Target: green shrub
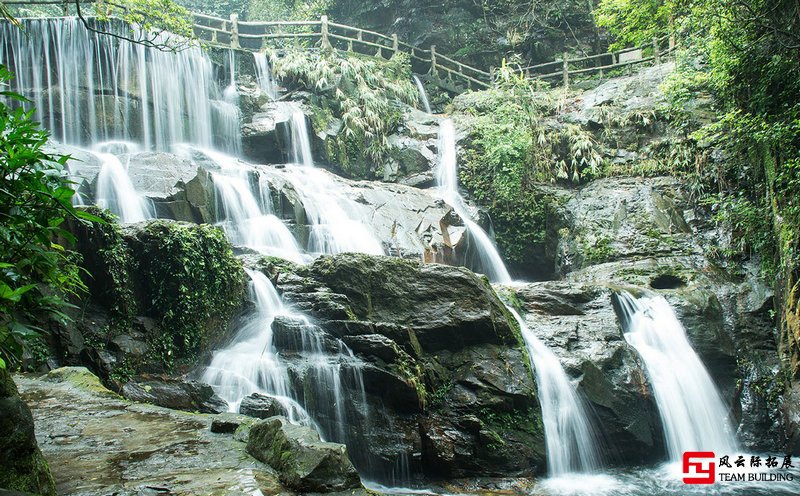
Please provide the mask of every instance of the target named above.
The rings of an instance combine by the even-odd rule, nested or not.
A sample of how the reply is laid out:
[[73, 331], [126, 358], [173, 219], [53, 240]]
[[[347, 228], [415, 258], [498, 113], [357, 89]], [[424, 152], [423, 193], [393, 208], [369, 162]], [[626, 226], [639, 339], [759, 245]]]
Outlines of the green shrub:
[[403, 118], [400, 103], [413, 104], [418, 100], [418, 92], [411, 79], [411, 71], [408, 54], [397, 53], [388, 61], [374, 57], [336, 51], [313, 51], [293, 49], [278, 57], [273, 55], [271, 59], [276, 76], [289, 86], [312, 92], [311, 100], [314, 129], [325, 130], [333, 118], [342, 120], [343, 129], [330, 143], [328, 155], [346, 171], [365, 178], [370, 167], [369, 162], [381, 162], [388, 150], [388, 136], [395, 131]]

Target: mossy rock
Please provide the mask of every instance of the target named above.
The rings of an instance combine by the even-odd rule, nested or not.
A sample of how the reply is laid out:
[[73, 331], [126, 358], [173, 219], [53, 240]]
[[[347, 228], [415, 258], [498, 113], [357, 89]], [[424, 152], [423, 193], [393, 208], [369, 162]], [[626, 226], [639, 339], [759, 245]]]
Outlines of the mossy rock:
[[317, 432], [310, 427], [291, 424], [285, 417], [273, 417], [252, 425], [247, 444], [248, 453], [278, 471], [281, 482], [290, 488], [303, 492], [329, 492], [344, 491], [362, 488], [359, 475], [348, 457], [346, 447], [342, 444], [322, 442]]
[[78, 389], [98, 395], [119, 398], [119, 396], [105, 387], [97, 376], [84, 367], [62, 367], [51, 371], [44, 376], [43, 380], [58, 383], [68, 383]]
[[35, 436], [33, 420], [30, 410], [20, 397], [9, 373], [6, 369], [0, 367], [0, 487], [7, 490], [51, 496], [56, 494], [55, 485], [48, 466], [38, 447]]

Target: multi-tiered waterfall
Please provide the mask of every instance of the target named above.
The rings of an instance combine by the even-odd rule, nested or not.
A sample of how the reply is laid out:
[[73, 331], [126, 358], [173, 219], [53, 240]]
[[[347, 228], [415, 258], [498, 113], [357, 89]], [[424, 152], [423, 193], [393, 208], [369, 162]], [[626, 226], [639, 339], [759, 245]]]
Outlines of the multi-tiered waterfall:
[[[263, 253], [304, 264], [318, 255], [351, 251], [382, 255], [386, 251], [360, 199], [346, 194], [332, 175], [314, 166], [314, 143], [304, 114], [298, 109], [288, 121], [289, 149], [284, 150], [287, 163], [272, 166], [255, 166], [239, 159], [241, 117], [235, 53], [229, 53], [223, 70], [215, 70], [209, 56], [197, 47], [171, 54], [89, 32], [76, 19], [25, 21], [24, 32], [6, 23], [0, 24], [0, 60], [17, 73], [11, 89], [27, 95], [36, 109], [36, 116], [60, 142], [84, 147], [101, 167], [90, 200], [114, 211], [122, 222], [139, 222], [156, 216], [152, 204], [138, 191], [130, 176], [131, 156], [137, 149], [173, 152], [190, 164], [200, 154], [213, 191], [208, 215], [242, 251]], [[363, 363], [340, 341], [323, 335], [308, 318], [283, 303], [271, 281], [260, 272], [249, 271], [252, 310], [240, 320], [236, 339], [227, 347], [217, 351], [202, 375], [236, 411], [243, 397], [255, 392], [273, 397], [292, 421], [315, 425], [326, 439], [348, 443], [359, 470], [370, 471], [358, 431], [368, 429], [372, 420], [361, 373]], [[721, 421], [727, 413], [711, 381], [665, 300], [653, 297], [638, 298], [620, 294], [620, 312], [627, 339], [642, 357], [658, 404], [671, 459], [688, 449], [712, 449], [730, 453], [737, 446]], [[543, 414], [549, 470], [553, 477], [591, 472], [602, 464], [596, 451], [592, 418], [560, 362], [516, 313], [533, 367]], [[475, 269], [485, 273], [494, 282], [511, 284], [511, 278], [490, 236], [471, 218], [470, 209], [459, 192], [455, 128], [450, 120], [443, 120], [439, 136], [440, 161], [437, 174], [440, 195], [464, 222], [470, 242], [469, 250], [478, 256]], [[272, 101], [278, 97], [265, 54], [253, 55], [257, 85]], [[295, 219], [282, 218], [275, 193], [277, 181], [290, 190], [300, 205]], [[297, 331], [299, 338], [289, 357], [280, 354], [273, 327], [277, 324]], [[408, 459], [400, 456], [398, 467], [407, 467]], [[418, 80], [423, 106], [429, 105]]]
[[[563, 476], [570, 473], [595, 471], [600, 465], [600, 459], [596, 447], [596, 436], [585, 406], [575, 390], [558, 359], [528, 327], [523, 319], [513, 308], [509, 307], [521, 330], [536, 377], [545, 432], [549, 473], [553, 476]], [[455, 131], [452, 121], [445, 119], [440, 125], [440, 161], [437, 180], [446, 200], [463, 220], [471, 237], [475, 242], [475, 249], [491, 281], [508, 284], [512, 281], [499, 253], [486, 232], [476, 223], [470, 219], [465, 202], [458, 189], [457, 153]]]

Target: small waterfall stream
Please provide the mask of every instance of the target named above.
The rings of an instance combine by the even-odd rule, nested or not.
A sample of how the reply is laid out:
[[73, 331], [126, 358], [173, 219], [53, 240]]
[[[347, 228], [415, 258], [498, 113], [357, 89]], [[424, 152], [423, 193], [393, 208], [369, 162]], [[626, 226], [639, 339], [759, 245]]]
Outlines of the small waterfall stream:
[[617, 309], [626, 339], [640, 354], [654, 393], [662, 422], [670, 460], [680, 460], [685, 451], [713, 451], [719, 453], [732, 453], [736, 451], [737, 444], [727, 423], [728, 411], [713, 381], [689, 342], [684, 329], [669, 304], [661, 295], [645, 295], [638, 298], [623, 290], [616, 295]]
[[253, 52], [257, 83], [261, 90], [269, 96], [273, 100], [277, 100], [278, 96], [278, 91], [275, 84], [269, 62], [266, 56], [263, 52]]
[[432, 111], [429, 101], [427, 93], [422, 82], [418, 76], [414, 74], [413, 78], [417, 87], [419, 94], [420, 100], [426, 113], [430, 114]]
[[586, 412], [586, 407], [574, 388], [555, 354], [530, 330], [522, 317], [513, 308], [507, 307], [518, 323], [529, 354], [531, 366], [534, 370], [543, 420], [547, 453], [548, 473], [550, 477], [562, 477], [568, 474], [595, 472], [600, 466], [600, 456], [596, 448], [597, 436]]
[[95, 199], [95, 203], [102, 208], [107, 209], [119, 217], [121, 223], [133, 223], [145, 221], [153, 217], [148, 200], [137, 193], [128, 174], [127, 167], [123, 165], [119, 158], [115, 154], [97, 151], [93, 153], [101, 160], [102, 165], [97, 180]]
[[440, 187], [445, 200], [454, 210], [464, 222], [471, 240], [475, 242], [475, 247], [481, 262], [481, 268], [492, 282], [507, 284], [512, 281], [507, 269], [494, 244], [487, 234], [478, 224], [471, 220], [466, 204], [458, 189], [458, 178], [455, 127], [450, 119], [445, 119], [440, 123], [439, 136], [440, 163], [436, 175], [437, 183]]

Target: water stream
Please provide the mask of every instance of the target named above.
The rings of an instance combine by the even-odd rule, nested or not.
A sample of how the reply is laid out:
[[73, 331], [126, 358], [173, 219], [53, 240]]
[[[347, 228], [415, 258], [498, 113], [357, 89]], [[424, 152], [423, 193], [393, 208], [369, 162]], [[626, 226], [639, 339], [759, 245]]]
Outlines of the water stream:
[[597, 437], [583, 401], [578, 395], [555, 354], [530, 330], [524, 320], [513, 308], [508, 307], [518, 323], [529, 354], [531, 365], [534, 371], [544, 427], [547, 454], [548, 474], [552, 477], [563, 477], [568, 474], [596, 472], [600, 466], [600, 456], [597, 450]]
[[616, 295], [618, 311], [626, 339], [638, 352], [642, 359], [654, 394], [661, 418], [670, 460], [679, 461], [685, 451], [713, 451], [719, 453], [735, 453], [737, 445], [727, 421], [728, 411], [714, 383], [700, 359], [689, 343], [685, 331], [668, 302], [662, 296], [647, 294], [637, 298], [624, 290]]
[[475, 250], [480, 258], [481, 268], [492, 282], [507, 284], [512, 281], [508, 271], [496, 247], [485, 231], [476, 223], [472, 220], [465, 202], [458, 189], [458, 175], [455, 128], [451, 120], [445, 119], [440, 123], [439, 136], [440, 163], [436, 173], [436, 179], [445, 200], [454, 210], [463, 221], [470, 237], [475, 244]]
[[432, 111], [429, 101], [427, 93], [422, 82], [418, 76], [414, 74], [413, 78], [417, 87], [419, 94], [420, 100], [426, 113], [430, 114]]

